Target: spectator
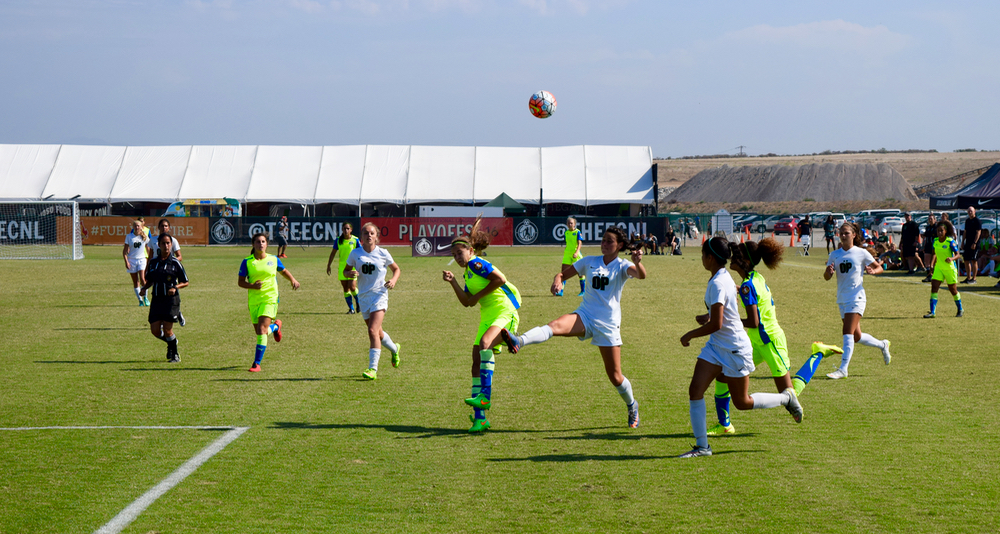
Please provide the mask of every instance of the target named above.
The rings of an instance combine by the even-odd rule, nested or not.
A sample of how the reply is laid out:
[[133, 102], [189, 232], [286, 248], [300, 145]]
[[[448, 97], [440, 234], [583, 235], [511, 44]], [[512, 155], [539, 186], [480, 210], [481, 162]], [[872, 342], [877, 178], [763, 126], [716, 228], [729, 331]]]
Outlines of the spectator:
[[807, 214], [798, 224], [797, 228], [799, 236], [799, 241], [803, 249], [804, 255], [809, 256], [809, 249], [811, 245], [811, 239], [812, 225]]
[[963, 233], [963, 239], [962, 256], [965, 262], [966, 278], [959, 283], [970, 284], [975, 284], [978, 270], [979, 242], [980, 235], [982, 228], [981, 220], [977, 217], [975, 208], [970, 206], [967, 209], [968, 218], [965, 224], [965, 230]]
[[648, 254], [657, 254], [657, 239], [652, 233], [648, 233], [644, 242], [644, 247]]
[[287, 216], [282, 216], [276, 226], [276, 240], [278, 244], [277, 257], [280, 258], [286, 258], [287, 241], [289, 236], [289, 228]]
[[668, 250], [667, 254], [672, 255], [680, 255], [680, 238], [675, 234], [672, 226], [668, 225], [665, 237], [661, 245], [661, 251], [665, 249]]
[[832, 215], [829, 215], [826, 220], [823, 227], [824, 229], [824, 236], [826, 243], [827, 253], [829, 254], [831, 250], [831, 245], [835, 250], [837, 246], [835, 243], [836, 233], [836, 226]]
[[877, 250], [884, 249], [879, 256], [879, 260], [882, 264], [884, 270], [898, 270], [902, 268], [901, 254], [895, 245], [896, 244], [890, 242], [887, 247], [881, 244], [877, 246]]
[[922, 263], [917, 255], [917, 251], [920, 245], [920, 234], [919, 227], [916, 222], [912, 221], [912, 217], [910, 213], [905, 213], [904, 216], [905, 221], [901, 229], [900, 242], [902, 262], [906, 264], [908, 274], [913, 274], [917, 272], [916, 268], [918, 263], [922, 265]]
[[927, 220], [923, 238], [924, 268], [927, 276], [921, 281], [927, 283], [931, 282], [932, 273], [932, 269], [935, 257], [934, 248], [934, 241], [936, 238], [936, 226], [937, 222], [934, 214], [930, 213]]

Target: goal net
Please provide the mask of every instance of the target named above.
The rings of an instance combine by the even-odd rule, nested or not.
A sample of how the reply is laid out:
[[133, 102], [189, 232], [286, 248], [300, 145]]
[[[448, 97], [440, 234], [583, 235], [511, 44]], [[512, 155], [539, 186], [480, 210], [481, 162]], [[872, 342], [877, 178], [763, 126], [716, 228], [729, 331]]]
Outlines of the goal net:
[[0, 202], [0, 259], [83, 259], [82, 242], [82, 228], [80, 222], [78, 204], [74, 202], [57, 202], [38, 201], [34, 202]]

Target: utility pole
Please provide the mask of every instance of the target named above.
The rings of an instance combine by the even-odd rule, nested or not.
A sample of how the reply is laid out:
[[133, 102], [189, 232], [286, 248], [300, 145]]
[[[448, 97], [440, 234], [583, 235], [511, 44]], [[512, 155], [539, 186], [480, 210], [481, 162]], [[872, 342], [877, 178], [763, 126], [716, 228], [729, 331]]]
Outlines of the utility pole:
[[737, 157], [746, 157], [746, 155], [743, 149], [747, 148], [741, 144], [740, 146], [736, 147], [739, 151], [737, 154]]

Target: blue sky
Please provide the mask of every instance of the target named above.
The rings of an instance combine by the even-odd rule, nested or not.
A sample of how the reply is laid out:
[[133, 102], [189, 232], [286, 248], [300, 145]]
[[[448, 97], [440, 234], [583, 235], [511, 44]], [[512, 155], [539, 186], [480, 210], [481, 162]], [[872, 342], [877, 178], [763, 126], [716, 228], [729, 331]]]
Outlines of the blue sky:
[[[730, 153], [743, 144], [749, 154], [787, 154], [866, 149], [1000, 149], [998, 83], [1000, 79], [1000, 2], [848, 1], [691, 2], [623, 0], [194, 0], [155, 1], [97, 0], [2, 0], [0, 14], [0, 143], [71, 143], [131, 145], [220, 144], [334, 145], [373, 144], [489, 146], [650, 145], [656, 157]], [[534, 119], [526, 108], [531, 93], [545, 88], [558, 98], [558, 111], [550, 119]]]

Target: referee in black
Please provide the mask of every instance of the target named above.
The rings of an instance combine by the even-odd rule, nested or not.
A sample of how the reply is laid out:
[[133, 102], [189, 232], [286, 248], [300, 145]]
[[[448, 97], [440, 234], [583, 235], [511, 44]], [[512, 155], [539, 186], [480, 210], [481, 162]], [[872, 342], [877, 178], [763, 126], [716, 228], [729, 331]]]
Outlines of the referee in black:
[[168, 234], [162, 231], [157, 239], [158, 255], [147, 263], [145, 283], [139, 294], [144, 296], [147, 290], [152, 286], [152, 296], [149, 312], [148, 320], [152, 334], [167, 343], [168, 348], [166, 357], [169, 362], [179, 362], [180, 358], [177, 349], [177, 339], [173, 332], [173, 324], [179, 320], [180, 312], [180, 302], [179, 289], [188, 287], [188, 279], [181, 263], [172, 253], [172, 237]]

